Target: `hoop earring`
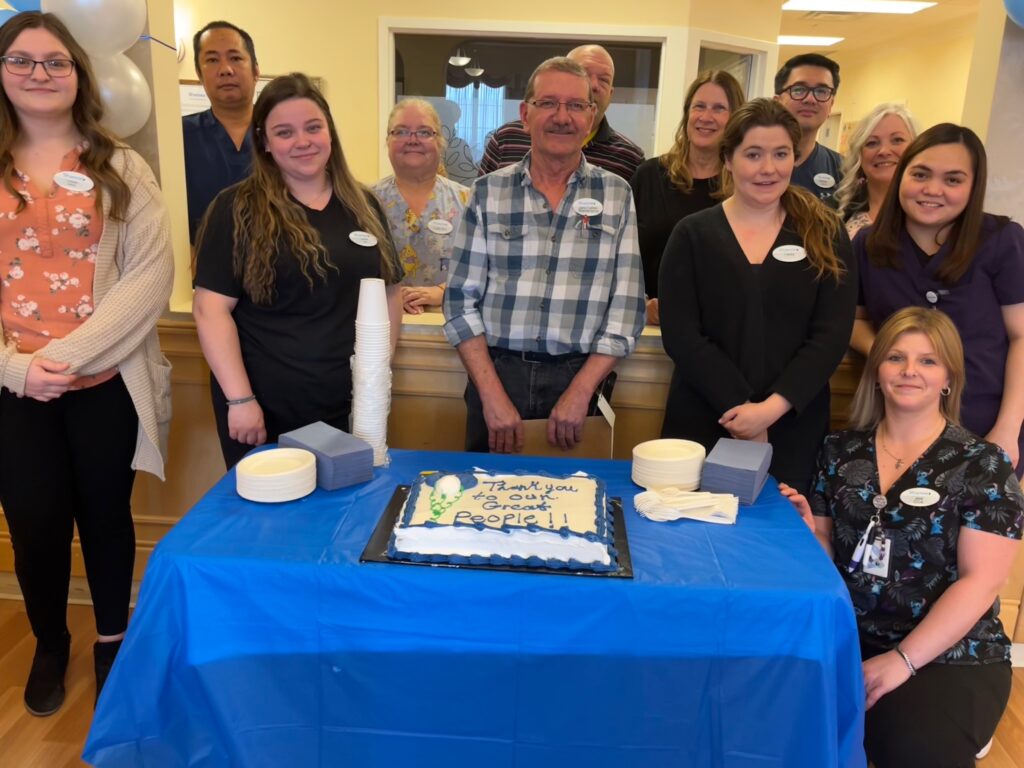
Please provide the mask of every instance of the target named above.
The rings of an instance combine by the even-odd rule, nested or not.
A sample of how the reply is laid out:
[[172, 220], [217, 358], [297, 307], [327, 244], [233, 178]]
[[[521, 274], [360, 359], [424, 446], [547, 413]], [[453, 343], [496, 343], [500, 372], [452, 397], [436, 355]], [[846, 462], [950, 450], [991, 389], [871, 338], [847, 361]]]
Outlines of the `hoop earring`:
[[951, 388], [947, 385], [940, 390], [941, 395], [944, 396], [949, 396], [951, 393]]

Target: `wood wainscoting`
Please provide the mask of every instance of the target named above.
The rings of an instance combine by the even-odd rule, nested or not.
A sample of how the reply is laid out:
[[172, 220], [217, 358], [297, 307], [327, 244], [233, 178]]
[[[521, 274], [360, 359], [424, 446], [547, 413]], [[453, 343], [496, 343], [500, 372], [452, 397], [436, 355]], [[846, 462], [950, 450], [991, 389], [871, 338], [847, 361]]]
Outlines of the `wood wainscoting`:
[[[165, 533], [225, 472], [210, 404], [209, 370], [202, 355], [191, 316], [170, 314], [158, 323], [162, 349], [173, 365], [172, 392], [174, 415], [171, 431], [165, 484], [145, 473], [138, 474], [133, 501], [137, 537], [136, 580], [141, 579], [150, 553]], [[393, 448], [462, 451], [465, 422], [464, 393], [466, 377], [456, 351], [446, 341], [441, 330], [442, 319], [435, 313], [405, 317], [394, 366], [392, 406], [389, 423], [389, 443]], [[613, 457], [630, 460], [633, 445], [659, 436], [672, 366], [662, 348], [659, 329], [646, 329], [635, 353], [620, 364], [612, 404], [616, 414]], [[851, 352], [841, 364], [832, 379], [832, 424], [837, 428], [843, 426], [864, 360]], [[1022, 552], [1001, 595], [1003, 624], [1019, 639], [1024, 637], [1024, 616], [1019, 613], [1024, 586], [1024, 556]], [[13, 557], [5, 521], [0, 514], [0, 572], [13, 573]], [[85, 574], [76, 538], [72, 573], [77, 583]]]

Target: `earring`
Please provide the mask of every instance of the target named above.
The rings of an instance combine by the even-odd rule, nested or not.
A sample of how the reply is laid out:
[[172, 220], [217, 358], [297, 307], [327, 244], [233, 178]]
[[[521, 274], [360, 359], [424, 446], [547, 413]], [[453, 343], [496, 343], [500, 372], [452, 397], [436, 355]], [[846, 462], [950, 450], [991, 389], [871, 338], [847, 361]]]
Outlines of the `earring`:
[[947, 385], [940, 390], [941, 395], [944, 396], [949, 396], [951, 393], [951, 388]]

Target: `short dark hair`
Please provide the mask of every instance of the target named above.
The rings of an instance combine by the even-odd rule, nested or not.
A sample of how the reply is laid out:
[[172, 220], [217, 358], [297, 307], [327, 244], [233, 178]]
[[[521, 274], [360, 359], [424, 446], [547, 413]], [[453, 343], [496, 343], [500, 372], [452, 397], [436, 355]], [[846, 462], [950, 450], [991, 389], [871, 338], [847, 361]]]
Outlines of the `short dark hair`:
[[229, 22], [221, 20], [217, 20], [208, 23], [195, 33], [193, 37], [194, 67], [198, 75], [200, 72], [200, 42], [202, 35], [211, 30], [216, 29], [231, 29], [239, 34], [250, 57], [253, 66], [255, 69], [258, 65], [253, 39], [250, 34], [241, 28]]
[[837, 91], [840, 84], [840, 67], [838, 63], [823, 55], [815, 53], [808, 53], [795, 56], [786, 61], [776, 74], [774, 82], [775, 95], [781, 94], [794, 68], [802, 66], [810, 66], [819, 67], [827, 70], [832, 74], [832, 88]]

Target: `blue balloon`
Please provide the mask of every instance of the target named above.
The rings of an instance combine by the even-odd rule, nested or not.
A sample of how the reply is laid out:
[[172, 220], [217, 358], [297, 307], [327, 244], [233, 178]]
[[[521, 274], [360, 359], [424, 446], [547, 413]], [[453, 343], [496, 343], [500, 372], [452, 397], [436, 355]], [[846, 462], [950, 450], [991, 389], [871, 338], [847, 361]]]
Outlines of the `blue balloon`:
[[5, 0], [5, 2], [17, 11], [37, 11], [41, 10], [41, 0]]
[[1006, 9], [1007, 15], [1019, 26], [1024, 27], [1024, 0], [1004, 0], [1004, 4]]

